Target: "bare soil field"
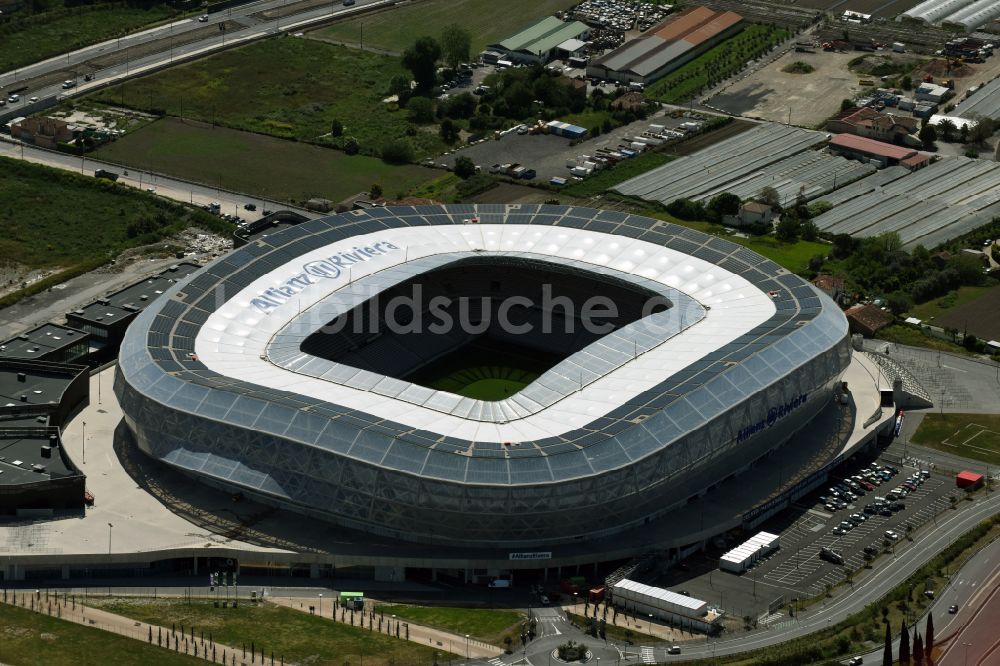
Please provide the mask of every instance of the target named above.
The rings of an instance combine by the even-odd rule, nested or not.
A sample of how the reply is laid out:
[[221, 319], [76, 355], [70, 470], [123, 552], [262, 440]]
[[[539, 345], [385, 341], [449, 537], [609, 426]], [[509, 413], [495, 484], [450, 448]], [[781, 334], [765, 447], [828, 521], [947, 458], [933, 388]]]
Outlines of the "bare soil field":
[[938, 326], [955, 328], [961, 331], [967, 330], [979, 338], [989, 340], [1000, 340], [1000, 288], [994, 288], [981, 297], [957, 307], [936, 319], [933, 323]]
[[[711, 105], [731, 113], [765, 120], [788, 123], [802, 127], [815, 128], [840, 109], [841, 100], [854, 97], [860, 91], [859, 76], [849, 71], [848, 63], [860, 54], [854, 52], [842, 53], [823, 52], [805, 53], [791, 51], [709, 100]], [[801, 61], [813, 67], [814, 71], [807, 74], [786, 73], [781, 70], [795, 61]]]

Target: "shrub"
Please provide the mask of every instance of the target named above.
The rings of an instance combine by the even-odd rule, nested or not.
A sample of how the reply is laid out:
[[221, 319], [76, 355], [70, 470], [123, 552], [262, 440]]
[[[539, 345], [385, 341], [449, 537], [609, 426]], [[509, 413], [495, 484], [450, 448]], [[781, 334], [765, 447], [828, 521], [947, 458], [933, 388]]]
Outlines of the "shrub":
[[381, 157], [386, 163], [393, 164], [405, 164], [413, 161], [414, 157], [413, 147], [406, 139], [392, 139], [383, 144], [381, 151]]

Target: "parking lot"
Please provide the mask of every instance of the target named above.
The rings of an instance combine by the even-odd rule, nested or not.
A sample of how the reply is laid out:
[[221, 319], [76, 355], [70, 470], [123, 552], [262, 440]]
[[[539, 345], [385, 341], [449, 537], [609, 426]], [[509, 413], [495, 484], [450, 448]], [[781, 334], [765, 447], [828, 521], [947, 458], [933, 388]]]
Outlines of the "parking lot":
[[[933, 473], [920, 485], [901, 500], [905, 507], [887, 516], [863, 513], [865, 506], [902, 484], [918, 467], [898, 466], [897, 474], [842, 508], [830, 512], [818, 498], [829, 495], [829, 488], [843, 480], [842, 476], [834, 476], [820, 488], [795, 503], [793, 507], [739, 538], [728, 539], [725, 548], [716, 546], [702, 554], [693, 555], [680, 566], [661, 574], [654, 583], [710, 602], [724, 609], [731, 618], [751, 617], [760, 624], [773, 624], [786, 620], [787, 606], [794, 598], [804, 599], [822, 595], [827, 587], [843, 582], [850, 573], [865, 565], [864, 547], [874, 547], [879, 552], [872, 559], [898, 556], [907, 540], [907, 524], [914, 530], [942, 519], [937, 516], [950, 507], [949, 495], [961, 496], [950, 476]], [[766, 531], [780, 535], [780, 548], [743, 574], [737, 575], [718, 570], [719, 555], [758, 531]], [[833, 530], [853, 514], [863, 514], [868, 518], [842, 535]], [[843, 556], [844, 564], [835, 564], [821, 559], [820, 549], [830, 549]], [[871, 461], [865, 460], [844, 468], [844, 473], [856, 474]], [[887, 529], [899, 534], [896, 540], [885, 538]]]
[[[493, 164], [517, 163], [536, 170], [536, 179], [546, 182], [552, 177], [568, 177], [567, 160], [575, 159], [585, 154], [592, 155], [600, 148], [612, 149], [626, 142], [625, 137], [641, 135], [652, 124], [662, 125], [667, 129], [674, 129], [690, 119], [684, 116], [672, 117], [665, 111], [661, 111], [644, 120], [639, 120], [597, 137], [585, 140], [576, 145], [570, 145], [569, 138], [544, 134], [537, 135], [509, 133], [496, 140], [489, 139], [462, 149], [440, 160], [451, 165], [455, 156], [466, 155], [485, 172]], [[700, 118], [701, 114], [692, 114]]]

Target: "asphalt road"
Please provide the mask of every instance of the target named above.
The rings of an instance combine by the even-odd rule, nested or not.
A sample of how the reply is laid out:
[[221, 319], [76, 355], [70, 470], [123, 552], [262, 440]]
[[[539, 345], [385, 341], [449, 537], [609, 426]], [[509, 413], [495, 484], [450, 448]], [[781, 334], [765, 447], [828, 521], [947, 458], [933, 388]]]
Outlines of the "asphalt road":
[[[266, 18], [262, 12], [296, 4], [294, 0], [271, 0], [253, 3], [210, 15], [206, 24], [195, 18], [188, 18], [94, 45], [21, 68], [0, 74], [0, 90], [7, 91], [27, 86], [20, 94], [20, 100], [0, 110], [0, 117], [12, 117], [21, 109], [31, 113], [46, 102], [87, 93], [99, 87], [140, 75], [178, 61], [206, 55], [217, 50], [282, 32], [291, 32], [340, 14], [347, 15], [365, 11], [373, 6], [393, 4], [395, 0], [359, 0], [354, 6], [346, 7], [338, 0], [334, 0], [323, 6], [284, 17]], [[77, 78], [77, 86], [67, 90], [62, 88], [62, 80]], [[87, 83], [80, 75], [84, 72], [92, 72], [93, 79]], [[39, 97], [39, 105], [27, 104], [30, 97]], [[106, 68], [94, 69], [102, 62], [110, 63]], [[202, 31], [204, 37], [190, 35], [195, 31]], [[144, 54], [133, 59], [129, 52]]]

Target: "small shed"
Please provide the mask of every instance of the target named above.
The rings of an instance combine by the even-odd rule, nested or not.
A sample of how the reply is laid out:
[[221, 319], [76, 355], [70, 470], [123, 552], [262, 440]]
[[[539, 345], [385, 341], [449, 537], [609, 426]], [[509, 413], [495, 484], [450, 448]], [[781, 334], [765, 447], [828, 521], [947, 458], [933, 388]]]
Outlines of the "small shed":
[[966, 470], [959, 472], [956, 476], [956, 487], [968, 490], [973, 490], [982, 486], [984, 482], [984, 477], [982, 474]]

